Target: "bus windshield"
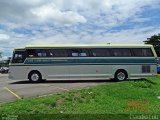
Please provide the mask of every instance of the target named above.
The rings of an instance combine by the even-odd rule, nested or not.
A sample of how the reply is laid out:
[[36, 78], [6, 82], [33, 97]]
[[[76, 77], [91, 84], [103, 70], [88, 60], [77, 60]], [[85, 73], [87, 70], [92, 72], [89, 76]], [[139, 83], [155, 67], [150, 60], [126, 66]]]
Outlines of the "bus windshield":
[[14, 51], [12, 59], [12, 63], [23, 63], [25, 59], [25, 51], [24, 50], [22, 51]]

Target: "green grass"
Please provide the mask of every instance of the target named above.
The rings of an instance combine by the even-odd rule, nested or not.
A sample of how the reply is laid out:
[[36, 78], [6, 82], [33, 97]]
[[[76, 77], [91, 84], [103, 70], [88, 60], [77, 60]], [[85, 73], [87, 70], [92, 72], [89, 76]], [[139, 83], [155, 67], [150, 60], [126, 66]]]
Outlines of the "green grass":
[[[158, 77], [153, 77], [149, 78], [146, 80], [135, 80], [120, 82], [116, 82], [112, 84], [100, 85], [92, 88], [88, 88], [80, 90], [74, 90], [67, 92], [66, 92], [59, 94], [42, 97], [30, 98], [8, 103], [1, 103], [0, 106], [0, 114], [4, 116], [9, 115], [22, 115], [22, 116], [30, 114], [31, 115], [43, 115], [44, 118], [46, 115], [51, 117], [54, 113], [54, 115], [60, 115], [56, 117], [58, 117], [62, 115], [90, 115], [91, 119], [94, 115], [94, 118], [99, 116], [97, 115], [104, 115], [108, 114], [112, 115], [116, 114], [120, 115], [139, 114], [156, 114], [160, 113], [160, 99], [156, 98], [160, 95], [160, 76], [156, 76]], [[144, 107], [139, 107], [135, 110], [131, 106], [129, 111], [127, 111], [128, 105], [131, 102], [140, 103], [144, 103]], [[67, 116], [64, 117], [67, 118]]]

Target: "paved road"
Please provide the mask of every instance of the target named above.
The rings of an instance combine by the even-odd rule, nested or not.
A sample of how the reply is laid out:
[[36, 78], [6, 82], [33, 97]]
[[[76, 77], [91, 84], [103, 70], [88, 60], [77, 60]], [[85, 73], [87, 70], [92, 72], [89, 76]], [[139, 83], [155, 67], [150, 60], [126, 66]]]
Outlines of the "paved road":
[[27, 82], [29, 81], [12, 81], [8, 79], [8, 75], [6, 74], [0, 74], [0, 102], [7, 102], [14, 101], [16, 100], [30, 97], [41, 96], [58, 93], [71, 90], [74, 89], [79, 89], [94, 86], [102, 84], [107, 84], [112, 82], [110, 82], [105, 80], [87, 81], [82, 80], [62, 81], [46, 81], [42, 83], [36, 83], [38, 84]]

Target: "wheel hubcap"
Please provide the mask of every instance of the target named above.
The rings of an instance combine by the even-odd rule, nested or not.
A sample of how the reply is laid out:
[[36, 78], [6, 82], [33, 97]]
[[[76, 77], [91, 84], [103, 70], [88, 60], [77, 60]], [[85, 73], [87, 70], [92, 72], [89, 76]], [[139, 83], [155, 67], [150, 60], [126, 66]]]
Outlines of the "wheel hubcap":
[[125, 73], [121, 72], [120, 71], [117, 75], [118, 80], [124, 80], [126, 76], [125, 77]]
[[34, 75], [33, 73], [31, 77], [32, 81], [38, 81], [39, 79], [39, 78], [38, 74], [34, 73]]

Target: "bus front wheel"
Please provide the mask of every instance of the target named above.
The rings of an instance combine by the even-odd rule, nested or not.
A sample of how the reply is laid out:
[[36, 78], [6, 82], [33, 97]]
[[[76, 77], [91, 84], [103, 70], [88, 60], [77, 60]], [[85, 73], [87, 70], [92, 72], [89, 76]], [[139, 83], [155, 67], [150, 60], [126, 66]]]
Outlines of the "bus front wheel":
[[126, 80], [128, 76], [126, 71], [124, 70], [119, 70], [117, 71], [116, 72], [114, 78], [115, 81], [122, 81]]
[[29, 73], [28, 77], [30, 81], [30, 82], [34, 82], [34, 83], [42, 81], [42, 77], [40, 73], [41, 72], [35, 71], [33, 71]]

